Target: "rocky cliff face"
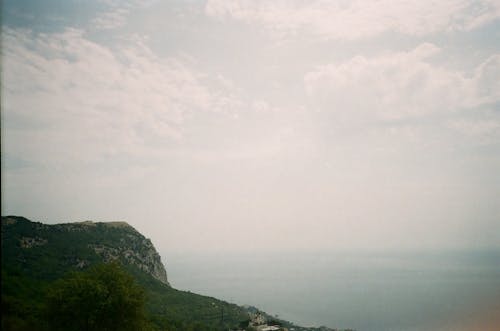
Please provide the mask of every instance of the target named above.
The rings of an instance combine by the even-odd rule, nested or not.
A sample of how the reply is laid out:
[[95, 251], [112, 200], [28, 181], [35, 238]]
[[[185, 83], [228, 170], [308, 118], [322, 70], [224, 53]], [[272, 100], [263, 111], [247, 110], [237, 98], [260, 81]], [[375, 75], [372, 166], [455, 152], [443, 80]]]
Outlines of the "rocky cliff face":
[[[145, 238], [139, 233], [134, 230], [136, 233], [130, 232], [126, 233], [119, 241], [116, 245], [94, 244], [88, 244], [89, 248], [93, 249], [96, 254], [102, 257], [105, 262], [116, 260], [126, 261], [124, 263], [135, 265], [141, 270], [149, 274], [163, 283], [168, 285], [167, 274], [165, 269], [161, 261], [161, 258], [150, 240]], [[108, 223], [103, 223], [107, 226], [113, 226]], [[128, 224], [124, 223], [124, 226], [128, 226], [132, 229]]]
[[[37, 257], [44, 256], [43, 268], [54, 268], [54, 278], [58, 273], [63, 273], [69, 269], [81, 269], [96, 263], [117, 260], [124, 265], [132, 266], [150, 275], [168, 286], [167, 274], [160, 257], [150, 240], [146, 238], [125, 222], [113, 222], [105, 223], [85, 222], [50, 225], [30, 221], [21, 217], [9, 216], [2, 218], [2, 251], [7, 250], [6, 254], [2, 253], [2, 258], [11, 259], [21, 268], [38, 269], [37, 265], [42, 263]], [[50, 270], [46, 271], [48, 278], [52, 278]]]

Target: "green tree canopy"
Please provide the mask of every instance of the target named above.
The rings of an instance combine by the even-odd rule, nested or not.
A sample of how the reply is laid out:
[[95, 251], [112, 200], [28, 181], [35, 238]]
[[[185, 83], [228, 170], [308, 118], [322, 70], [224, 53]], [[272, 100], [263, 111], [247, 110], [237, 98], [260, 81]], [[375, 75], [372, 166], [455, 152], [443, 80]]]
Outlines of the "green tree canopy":
[[116, 263], [98, 265], [85, 272], [73, 273], [62, 279], [55, 282], [48, 293], [47, 314], [50, 329], [56, 331], [60, 330], [69, 331], [87, 331], [142, 330], [147, 329], [144, 309], [145, 297], [143, 289], [137, 285], [132, 277], [124, 271], [120, 265]]

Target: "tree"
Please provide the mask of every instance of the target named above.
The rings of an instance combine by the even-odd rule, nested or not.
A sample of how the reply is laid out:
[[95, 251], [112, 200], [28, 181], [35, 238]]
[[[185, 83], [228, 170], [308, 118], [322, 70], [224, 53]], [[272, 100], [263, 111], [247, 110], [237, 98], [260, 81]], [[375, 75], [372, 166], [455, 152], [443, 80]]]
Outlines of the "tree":
[[47, 301], [47, 316], [50, 329], [56, 331], [90, 331], [141, 330], [148, 329], [144, 311], [145, 295], [143, 289], [137, 285], [132, 277], [124, 271], [120, 265], [116, 263], [98, 265], [85, 272], [72, 273], [66, 277], [55, 282], [49, 291]]

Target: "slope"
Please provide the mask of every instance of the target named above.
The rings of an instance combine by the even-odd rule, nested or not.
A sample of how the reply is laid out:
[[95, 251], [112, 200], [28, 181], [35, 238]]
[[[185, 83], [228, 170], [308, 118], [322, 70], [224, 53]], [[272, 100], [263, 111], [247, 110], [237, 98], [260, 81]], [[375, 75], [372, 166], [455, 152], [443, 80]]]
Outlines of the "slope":
[[6, 317], [16, 320], [19, 325], [35, 330], [42, 328], [44, 299], [47, 287], [54, 281], [73, 271], [85, 270], [90, 266], [100, 263], [118, 260], [147, 292], [147, 308], [151, 319], [158, 329], [177, 329], [218, 330], [236, 327], [248, 319], [248, 314], [240, 307], [212, 298], [174, 289], [169, 285], [165, 269], [152, 243], [128, 224], [119, 222], [105, 223], [86, 222], [49, 225], [31, 221], [23, 217], [9, 216], [2, 218], [1, 230], [2, 242], [2, 323]]

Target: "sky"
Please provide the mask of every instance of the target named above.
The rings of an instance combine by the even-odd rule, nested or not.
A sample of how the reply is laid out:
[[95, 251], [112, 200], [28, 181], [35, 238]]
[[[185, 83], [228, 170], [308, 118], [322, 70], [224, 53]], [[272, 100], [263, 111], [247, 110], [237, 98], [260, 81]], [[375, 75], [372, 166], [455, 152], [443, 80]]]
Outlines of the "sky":
[[19, 215], [47, 223], [82, 221], [126, 221], [148, 237], [162, 254], [236, 252], [378, 250], [499, 250], [500, 240], [500, 0], [393, 1], [297, 1], [196, 0], [184, 1], [15, 1], [2, 1], [1, 46], [2, 215]]

